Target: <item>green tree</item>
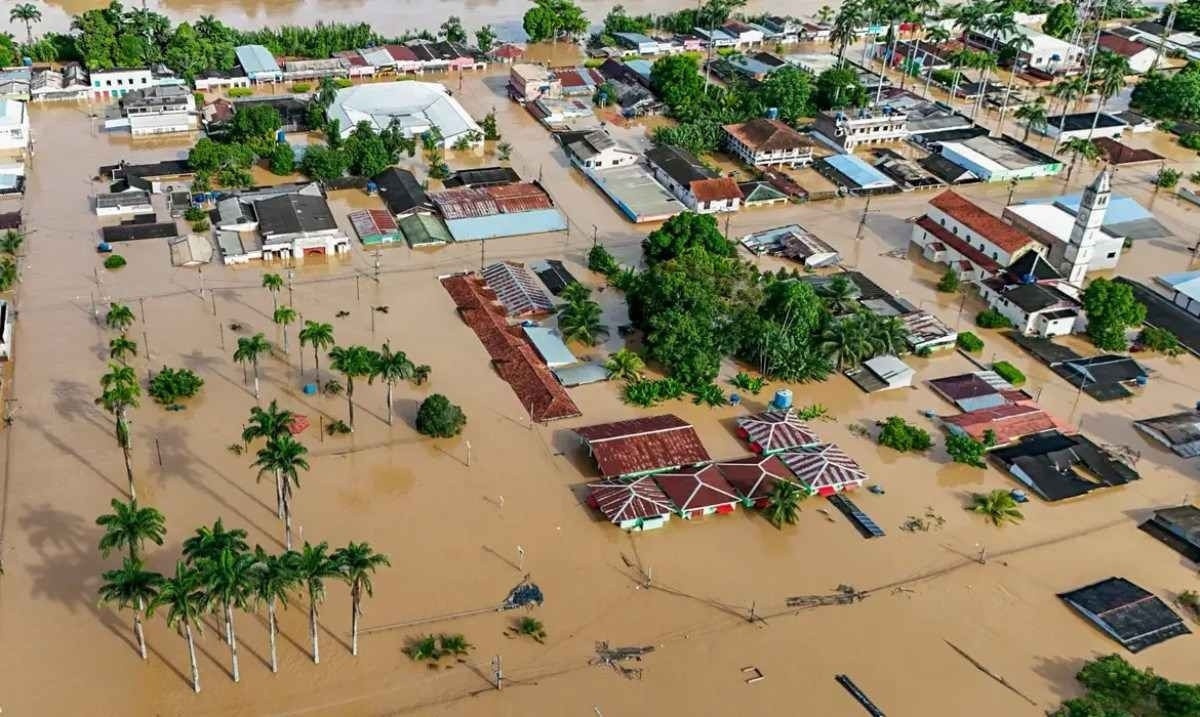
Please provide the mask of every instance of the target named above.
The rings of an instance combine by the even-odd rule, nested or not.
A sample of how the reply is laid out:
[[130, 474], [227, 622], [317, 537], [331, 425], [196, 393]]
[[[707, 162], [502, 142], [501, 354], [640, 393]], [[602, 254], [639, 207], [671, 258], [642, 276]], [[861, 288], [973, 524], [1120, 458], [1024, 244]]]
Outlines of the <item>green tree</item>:
[[261, 284], [270, 294], [273, 305], [273, 311], [278, 308], [278, 293], [283, 289], [285, 284], [284, 280], [279, 274], [267, 272], [262, 275]]
[[1120, 351], [1126, 348], [1126, 334], [1129, 328], [1139, 325], [1146, 319], [1146, 306], [1137, 301], [1129, 285], [1112, 281], [1105, 278], [1099, 278], [1092, 281], [1082, 293], [1083, 307], [1087, 316], [1087, 334], [1094, 344], [1103, 350]]
[[242, 364], [244, 371], [247, 364], [252, 365], [254, 380], [254, 394], [256, 398], [260, 398], [259, 357], [269, 351], [269, 345], [262, 333], [258, 333], [250, 337], [239, 337], [233, 356], [235, 362]]
[[874, 347], [865, 322], [861, 315], [851, 315], [829, 323], [820, 335], [820, 349], [835, 367], [840, 371], [858, 366], [866, 359], [874, 355]]
[[476, 45], [481, 52], [487, 53], [496, 45], [497, 37], [491, 24], [485, 24], [478, 29], [475, 33]]
[[315, 547], [306, 541], [296, 561], [296, 570], [308, 596], [309, 608], [309, 629], [314, 663], [319, 664], [319, 638], [317, 621], [320, 603], [325, 600], [325, 579], [341, 577], [340, 566], [332, 560], [328, 552], [328, 543], [322, 542]]
[[588, 269], [590, 270], [610, 277], [618, 271], [620, 267], [613, 255], [602, 245], [596, 242], [589, 251], [587, 258]]
[[17, 230], [7, 229], [0, 238], [0, 252], [13, 256], [18, 255], [24, 242], [24, 235]]
[[641, 377], [641, 373], [644, 369], [644, 363], [639, 355], [628, 349], [622, 348], [609, 356], [604, 365], [609, 378], [616, 378], [627, 381], [636, 381]]
[[134, 483], [131, 458], [131, 445], [127, 412], [131, 408], [137, 407], [140, 390], [135, 373], [131, 367], [110, 363], [109, 372], [100, 377], [101, 395], [94, 401], [115, 417], [115, 437], [122, 452], [127, 474], [130, 498], [136, 500], [136, 491]]
[[290, 306], [281, 306], [275, 308], [272, 319], [275, 324], [281, 327], [283, 338], [283, 350], [285, 354], [289, 352], [287, 326], [296, 321], [297, 315], [296, 311]]
[[948, 268], [937, 283], [936, 288], [939, 292], [950, 293], [954, 293], [958, 291], [960, 287], [960, 279], [957, 272], [952, 268]]
[[1027, 142], [1031, 131], [1034, 130], [1043, 131], [1048, 123], [1048, 118], [1045, 99], [1039, 96], [1035, 101], [1026, 103], [1017, 109], [1014, 115], [1016, 119], [1026, 124], [1022, 142]]
[[212, 560], [227, 550], [234, 553], [244, 553], [249, 549], [246, 540], [247, 534], [244, 529], [237, 528], [226, 530], [221, 519], [217, 519], [211, 527], [203, 526], [197, 529], [193, 535], [183, 541], [182, 550], [185, 562], [190, 566], [198, 568], [206, 561]]
[[155, 600], [163, 577], [157, 573], [145, 570], [141, 561], [130, 557], [125, 557], [121, 568], [104, 572], [102, 576], [103, 583], [99, 589], [99, 593], [101, 602], [115, 605], [118, 609], [132, 609], [134, 614], [134, 629], [138, 645], [139, 654], [144, 661], [148, 658], [142, 619], [146, 606]]
[[256, 546], [253, 557], [254, 563], [251, 575], [251, 592], [255, 600], [266, 605], [268, 613], [270, 664], [272, 673], [278, 672], [278, 667], [276, 643], [277, 627], [277, 606], [287, 607], [291, 592], [300, 586], [300, 576], [298, 570], [299, 554], [290, 550], [280, 555], [267, 554], [260, 546]]
[[283, 125], [282, 119], [277, 109], [269, 105], [261, 104], [255, 104], [238, 108], [229, 124], [231, 137], [234, 141], [248, 143], [253, 147], [268, 147], [274, 144], [276, 135]]
[[1007, 522], [1019, 522], [1024, 517], [1010, 491], [1002, 489], [997, 489], [984, 493], [976, 493], [972, 495], [972, 502], [969, 508], [972, 512], [982, 515], [995, 525], [1000, 526]]
[[570, 0], [535, 0], [534, 7], [527, 11], [523, 18], [523, 27], [531, 42], [555, 41], [560, 38], [571, 38], [587, 31], [589, 24], [582, 9]]
[[1088, 139], [1081, 137], [1074, 137], [1069, 139], [1061, 145], [1060, 151], [1070, 152], [1072, 158], [1065, 181], [1069, 185], [1070, 179], [1079, 159], [1082, 157], [1089, 162], [1093, 162], [1100, 157], [1100, 149], [1095, 143]]
[[161, 404], [169, 407], [177, 404], [179, 400], [193, 397], [204, 386], [204, 380], [191, 370], [184, 368], [177, 369], [165, 366], [150, 380], [147, 393]]
[[130, 559], [138, 560], [143, 545], [148, 541], [161, 546], [165, 535], [165, 518], [157, 509], [139, 507], [136, 500], [131, 500], [127, 503], [113, 498], [110, 504], [114, 512], [98, 516], [95, 523], [104, 530], [98, 546], [102, 557], [107, 557], [114, 550], [126, 549]]
[[800, 503], [807, 498], [807, 493], [796, 483], [786, 480], [777, 480], [768, 496], [767, 515], [770, 522], [780, 529], [786, 524], [795, 524], [798, 518]]
[[847, 46], [853, 43], [858, 36], [858, 29], [866, 19], [866, 4], [860, 0], [847, 0], [841, 4], [834, 21], [829, 40], [831, 44], [836, 47], [839, 64], [843, 62]]
[[808, 74], [793, 65], [785, 65], [767, 76], [758, 89], [759, 100], [766, 106], [777, 108], [781, 119], [788, 123], [796, 123], [800, 118], [812, 116], [811, 98], [812, 89]]
[[868, 93], [862, 86], [856, 71], [849, 67], [837, 66], [824, 71], [817, 76], [813, 100], [818, 110], [832, 110], [862, 107], [866, 105], [869, 99]]
[[287, 175], [295, 172], [295, 152], [291, 146], [285, 142], [279, 142], [274, 144], [268, 156], [269, 166], [270, 171], [277, 175]]
[[670, 218], [659, 228], [649, 233], [642, 244], [643, 256], [648, 265], [673, 259], [694, 246], [713, 255], [724, 257], [734, 257], [736, 252], [734, 245], [723, 236], [718, 228], [716, 220], [712, 215], [689, 212], [683, 212]]
[[[248, 422], [244, 425], [241, 437], [244, 444], [248, 447], [251, 441], [262, 437], [268, 441], [283, 436], [291, 436], [291, 428], [296, 416], [288, 409], [279, 409], [276, 401], [272, 400], [266, 410], [256, 405], [251, 408]], [[277, 517], [282, 520], [284, 516], [283, 509], [283, 488], [280, 474], [275, 474], [276, 483]]]
[[349, 166], [349, 159], [345, 153], [333, 148], [313, 145], [307, 148], [301, 161], [300, 168], [301, 172], [312, 179], [325, 182], [336, 180], [344, 176]]
[[575, 281], [566, 287], [561, 296], [568, 301], [558, 309], [558, 329], [566, 341], [576, 340], [593, 346], [601, 336], [607, 335], [609, 329], [601, 322], [602, 310], [598, 303], [590, 299], [590, 289]]
[[181, 627], [188, 646], [193, 692], [200, 693], [200, 682], [193, 630], [203, 633], [203, 622], [202, 617], [208, 606], [208, 596], [204, 589], [204, 583], [198, 571], [189, 567], [182, 561], [177, 561], [175, 575], [164, 579], [160, 584], [158, 592], [148, 606], [147, 616], [152, 616], [157, 609], [166, 608], [166, 625], [177, 629]]
[[10, 22], [23, 22], [27, 31], [27, 44], [33, 45], [32, 28], [32, 24], [36, 22], [40, 22], [42, 18], [42, 14], [39, 8], [35, 5], [31, 3], [19, 3], [10, 9]]
[[127, 365], [126, 356], [137, 356], [137, 344], [123, 334], [109, 340], [109, 358], [118, 361], [123, 365]]
[[946, 450], [954, 462], [968, 465], [983, 469], [986, 465], [983, 458], [988, 446], [966, 434], [956, 432], [948, 435], [946, 439]]
[[449, 42], [460, 43], [465, 43], [467, 38], [466, 32], [462, 25], [460, 18], [452, 15], [440, 26], [439, 36]]
[[483, 131], [485, 140], [490, 141], [495, 141], [500, 139], [500, 134], [497, 127], [495, 112], [491, 111], [485, 115], [480, 122], [480, 126]]
[[259, 469], [256, 477], [259, 481], [264, 473], [272, 473], [276, 480], [277, 494], [282, 511], [285, 533], [285, 548], [290, 551], [292, 546], [291, 513], [293, 488], [300, 488], [300, 470], [308, 471], [310, 467], [306, 457], [308, 449], [287, 432], [268, 439], [265, 446], [256, 453], [256, 460], [251, 466]]
[[392, 157], [383, 140], [367, 120], [359, 122], [351, 132], [345, 143], [345, 151], [350, 172], [357, 176], [374, 177], [392, 165]]
[[352, 603], [352, 641], [351, 645], [352, 655], [357, 656], [359, 619], [362, 613], [361, 604], [364, 596], [369, 597], [373, 596], [373, 587], [372, 576], [378, 568], [392, 565], [386, 555], [378, 553], [367, 543], [356, 543], [352, 541], [346, 547], [336, 550], [331, 557], [332, 562], [336, 565], [340, 578], [349, 584]]
[[231, 671], [234, 682], [240, 682], [239, 658], [236, 631], [234, 620], [234, 608], [244, 610], [247, 606], [253, 588], [255, 563], [252, 555], [243, 550], [236, 551], [227, 546], [220, 551], [215, 557], [209, 558], [200, 563], [199, 567], [209, 598], [220, 605], [223, 611], [226, 640], [231, 650]]
[[693, 119], [698, 115], [702, 103], [706, 97], [704, 80], [699, 73], [699, 67], [695, 57], [684, 54], [663, 56], [656, 60], [651, 67], [650, 79], [651, 87], [655, 93], [670, 109], [673, 116], [682, 121]]
[[385, 343], [377, 355], [367, 382], [372, 383], [377, 376], [382, 379], [386, 386], [387, 422], [389, 426], [393, 424], [393, 389], [395, 384], [404, 380], [412, 380], [415, 376], [415, 365], [403, 351], [393, 352], [389, 343]]
[[351, 431], [354, 426], [354, 404], [353, 399], [355, 378], [369, 377], [377, 362], [376, 354], [365, 346], [357, 345], [346, 347], [335, 346], [329, 351], [330, 365], [331, 369], [343, 374], [346, 379], [346, 392], [348, 404], [348, 421]]
[[110, 329], [118, 331], [125, 334], [134, 321], [134, 317], [133, 313], [129, 307], [125, 305], [117, 303], [112, 303], [105, 316], [105, 325]]
[[923, 452], [932, 447], [932, 439], [927, 431], [908, 423], [902, 418], [898, 416], [891, 416], [884, 421], [878, 440], [879, 444], [893, 449], [900, 452]]
[[415, 424], [417, 431], [423, 435], [441, 438], [448, 438], [458, 435], [467, 421], [466, 417], [460, 407], [450, 402], [444, 395], [434, 393], [424, 400], [419, 407]]
[[1042, 31], [1049, 35], [1061, 39], [1069, 39], [1078, 24], [1077, 10], [1073, 3], [1061, 3], [1051, 7], [1042, 26]]
[[312, 344], [314, 356], [315, 380], [318, 384], [320, 380], [319, 363], [320, 352], [328, 349], [335, 344], [332, 324], [306, 320], [298, 335], [301, 347]]

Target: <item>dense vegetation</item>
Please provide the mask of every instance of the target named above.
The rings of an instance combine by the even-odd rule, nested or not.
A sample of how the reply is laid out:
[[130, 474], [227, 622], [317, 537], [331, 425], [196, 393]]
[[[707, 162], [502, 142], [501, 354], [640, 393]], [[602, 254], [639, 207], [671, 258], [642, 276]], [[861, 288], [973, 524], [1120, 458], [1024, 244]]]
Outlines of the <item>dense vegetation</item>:
[[1084, 309], [1088, 317], [1087, 335], [1098, 348], [1113, 351], [1123, 350], [1127, 347], [1126, 334], [1129, 328], [1141, 324], [1145, 318], [1147, 309], [1144, 305], [1137, 301], [1129, 285], [1115, 282], [1104, 278], [1098, 278], [1090, 283], [1084, 291], [1082, 296]]
[[1086, 662], [1075, 677], [1086, 691], [1084, 696], [1067, 700], [1052, 717], [1191, 717], [1200, 713], [1200, 685], [1174, 682], [1155, 674], [1152, 669], [1141, 670], [1127, 662], [1123, 657], [1113, 654]]
[[1200, 63], [1192, 62], [1177, 72], [1168, 75], [1158, 71], [1149, 73], [1134, 87], [1131, 97], [1131, 106], [1143, 114], [1156, 119], [1191, 121], [1200, 119]]
[[459, 434], [466, 423], [466, 417], [460, 407], [452, 403], [444, 396], [440, 394], [432, 394], [421, 403], [416, 418], [416, 428], [421, 434], [433, 437], [448, 438]]
[[900, 452], [922, 452], [929, 449], [932, 445], [932, 439], [927, 431], [919, 427], [909, 424], [902, 418], [898, 416], [892, 416], [884, 421], [878, 439], [879, 444], [889, 447]]

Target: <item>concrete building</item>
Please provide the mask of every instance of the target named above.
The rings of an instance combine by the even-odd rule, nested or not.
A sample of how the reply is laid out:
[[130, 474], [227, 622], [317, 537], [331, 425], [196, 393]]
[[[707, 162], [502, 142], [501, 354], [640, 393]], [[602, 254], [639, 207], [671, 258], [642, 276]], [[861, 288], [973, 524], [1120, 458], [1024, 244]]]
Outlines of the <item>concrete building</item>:
[[845, 111], [823, 111], [817, 115], [815, 123], [816, 136], [839, 151], [852, 152], [859, 146], [901, 141], [909, 137], [908, 120], [907, 114], [886, 109], [882, 112], [861, 109]]
[[28, 149], [31, 141], [30, 121], [25, 102], [0, 99], [0, 151], [24, 151]]
[[1034, 132], [1054, 139], [1061, 144], [1073, 139], [1119, 138], [1127, 127], [1127, 123], [1115, 116], [1104, 112], [1087, 112], [1064, 115], [1057, 115], [1046, 117], [1046, 124], [1034, 127]]
[[927, 212], [914, 223], [911, 241], [920, 247], [925, 258], [954, 268], [961, 278], [978, 282], [995, 275], [1026, 253], [1044, 251], [1042, 245], [1027, 234], [1008, 224], [950, 189], [931, 200]]
[[618, 143], [605, 130], [594, 130], [596, 131], [559, 133], [559, 139], [572, 163], [581, 168], [594, 169], [628, 166], [638, 162], [640, 155], [631, 149]]
[[743, 123], [726, 125], [723, 129], [728, 150], [747, 164], [753, 166], [772, 166], [776, 165], [803, 166], [811, 163], [813, 155], [812, 142], [802, 134], [777, 119], [756, 118]]
[[1045, 338], [1067, 335], [1083, 329], [1085, 325], [1084, 314], [1080, 303], [1071, 287], [1066, 286], [1052, 266], [1040, 254], [1029, 252], [1002, 273], [979, 284], [980, 295], [988, 305], [1011, 321], [1016, 329], [1024, 335]]
[[338, 227], [317, 183], [282, 185], [240, 192], [220, 198], [212, 217], [223, 262], [227, 264], [244, 263], [253, 259], [290, 257], [298, 259], [315, 253], [329, 256], [350, 252], [350, 241]]
[[936, 142], [941, 156], [966, 169], [984, 182], [997, 182], [1051, 176], [1061, 173], [1063, 166], [1061, 161], [1007, 136], [996, 138], [984, 134], [964, 139]]
[[117, 68], [113, 69], [92, 71], [89, 76], [92, 89], [92, 99], [102, 101], [119, 98], [131, 91], [150, 87], [155, 84], [152, 71], [148, 68]]
[[633, 51], [640, 55], [655, 55], [670, 52], [672, 48], [672, 44], [668, 42], [662, 42], [640, 33], [615, 32], [613, 37], [619, 47]]
[[87, 72], [77, 63], [70, 63], [57, 70], [50, 68], [39, 68], [32, 71], [30, 90], [31, 101], [71, 101], [86, 100], [91, 94]]
[[656, 179], [675, 195], [688, 209], [701, 213], [735, 211], [740, 208], [743, 196], [734, 179], [718, 177], [702, 165], [694, 156], [682, 149], [663, 144], [646, 152], [646, 160]]
[[520, 102], [532, 101], [542, 97], [556, 98], [562, 96], [562, 83], [555, 74], [542, 66], [524, 63], [516, 63], [510, 69], [508, 86], [512, 98]]
[[269, 50], [261, 45], [243, 45], [235, 48], [235, 53], [238, 63], [245, 75], [251, 83], [274, 82], [282, 81], [283, 75], [281, 68]]
[[343, 138], [348, 136], [360, 121], [366, 121], [378, 132], [397, 122], [406, 137], [417, 137], [435, 127], [440, 131], [442, 138], [441, 146], [448, 148], [464, 138], [471, 147], [483, 145], [483, 130], [442, 84], [411, 81], [362, 84], [339, 90], [327, 111], [328, 118], [338, 120]]
[[154, 210], [148, 193], [140, 190], [134, 190], [122, 192], [98, 194], [95, 199], [95, 213], [100, 217], [126, 215], [154, 214]]
[[1015, 25], [1011, 35], [1005, 32], [998, 35], [993, 31], [979, 26], [966, 32], [964, 38], [969, 46], [991, 52], [1020, 35], [1030, 42], [1028, 49], [1021, 50], [1018, 58], [1020, 63], [1052, 75], [1079, 69], [1087, 52], [1084, 48], [1054, 37], [1032, 28], [1021, 25]]
[[1128, 62], [1131, 70], [1136, 74], [1143, 74], [1149, 71], [1155, 62], [1158, 50], [1150, 45], [1109, 32], [1102, 32], [1098, 40], [1100, 48], [1113, 52], [1125, 58]]
[[1165, 289], [1172, 303], [1193, 315], [1200, 317], [1200, 271], [1187, 271], [1156, 276], [1154, 280]]
[[240, 69], [228, 72], [213, 70], [207, 70], [196, 77], [193, 81], [196, 91], [210, 91], [218, 89], [245, 88], [250, 87], [251, 81]]
[[28, 101], [31, 97], [32, 68], [23, 66], [0, 70], [0, 98], [23, 101]]
[[187, 88], [174, 85], [164, 86], [153, 86], [128, 93], [118, 100], [118, 106], [105, 121], [105, 129], [129, 129], [132, 136], [141, 136], [185, 132], [196, 130], [198, 119], [194, 96]]

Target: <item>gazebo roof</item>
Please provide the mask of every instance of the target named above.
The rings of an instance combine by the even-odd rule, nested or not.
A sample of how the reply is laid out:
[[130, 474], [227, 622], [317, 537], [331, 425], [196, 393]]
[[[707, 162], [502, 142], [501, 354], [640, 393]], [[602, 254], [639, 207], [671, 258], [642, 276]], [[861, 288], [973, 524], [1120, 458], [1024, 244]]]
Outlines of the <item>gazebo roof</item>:
[[779, 480], [790, 481], [792, 476], [786, 465], [774, 454], [769, 456], [755, 456], [719, 462], [715, 463], [728, 483], [747, 500], [756, 500], [767, 497]]
[[855, 485], [867, 480], [867, 475], [858, 463], [835, 444], [821, 444], [814, 446], [780, 454], [780, 458], [795, 475], [797, 479], [813, 492], [825, 487], [837, 489], [850, 485]]
[[725, 479], [716, 465], [710, 464], [698, 469], [657, 474], [654, 477], [659, 486], [679, 509], [684, 512], [735, 504], [742, 500]]
[[666, 495], [649, 476], [644, 476], [631, 481], [608, 480], [588, 485], [592, 490], [590, 496], [600, 511], [612, 522], [617, 524], [630, 520], [660, 517], [671, 513], [675, 509]]
[[739, 432], [756, 453], [770, 453], [819, 444], [820, 440], [807, 423], [801, 420], [793, 410], [774, 410], [737, 418]]

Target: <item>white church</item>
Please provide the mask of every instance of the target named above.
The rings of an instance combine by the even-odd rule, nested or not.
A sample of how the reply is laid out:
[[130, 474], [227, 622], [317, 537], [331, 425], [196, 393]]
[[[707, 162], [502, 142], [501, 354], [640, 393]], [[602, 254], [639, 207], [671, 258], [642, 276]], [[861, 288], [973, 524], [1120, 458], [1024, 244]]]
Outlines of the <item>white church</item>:
[[[1116, 267], [1125, 240], [1102, 229], [1111, 196], [1111, 171], [1106, 167], [1084, 191], [1074, 215], [1054, 205], [1016, 205], [1005, 210], [1006, 222], [958, 195], [948, 191], [931, 202], [930, 211], [914, 223], [912, 242], [920, 247], [924, 257], [954, 269], [964, 279], [976, 285], [987, 304], [1012, 322], [1022, 334], [1047, 338], [1081, 331], [1087, 323], [1079, 299], [1088, 272]], [[1030, 206], [1047, 207], [1057, 212], [1052, 218], [1048, 212], [1039, 222], [1034, 211], [1025, 221], [1017, 222], [1009, 210]]]

